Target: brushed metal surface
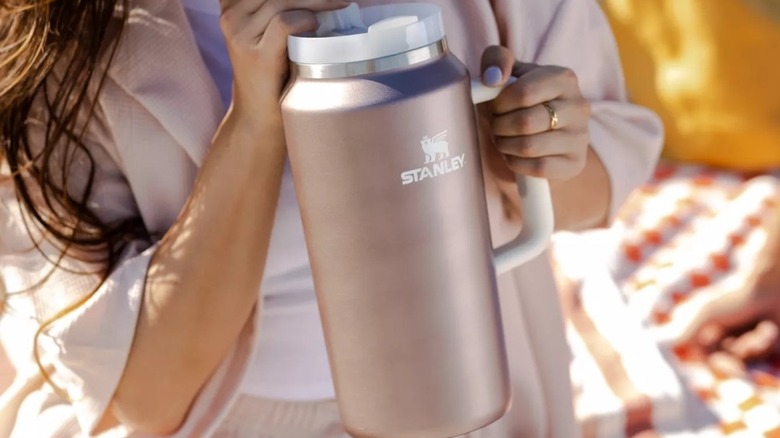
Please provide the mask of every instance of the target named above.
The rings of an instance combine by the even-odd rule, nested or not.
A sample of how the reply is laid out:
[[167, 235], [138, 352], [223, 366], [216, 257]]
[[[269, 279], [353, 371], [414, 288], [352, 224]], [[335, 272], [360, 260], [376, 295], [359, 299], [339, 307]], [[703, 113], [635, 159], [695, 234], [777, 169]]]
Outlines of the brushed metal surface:
[[478, 429], [500, 418], [508, 408], [511, 398], [474, 112], [467, 69], [452, 54], [445, 54], [436, 59], [402, 69], [349, 78], [324, 79], [296, 78], [283, 99], [283, 115], [292, 170], [300, 204], [317, 294], [340, 411], [348, 431], [355, 437], [420, 438], [452, 437]]
[[382, 72], [410, 66], [437, 58], [444, 55], [448, 50], [446, 39], [442, 39], [436, 43], [410, 51], [387, 57], [351, 63], [335, 64], [292, 64], [292, 71], [294, 75], [304, 78], [312, 78], [321, 79], [350, 77]]

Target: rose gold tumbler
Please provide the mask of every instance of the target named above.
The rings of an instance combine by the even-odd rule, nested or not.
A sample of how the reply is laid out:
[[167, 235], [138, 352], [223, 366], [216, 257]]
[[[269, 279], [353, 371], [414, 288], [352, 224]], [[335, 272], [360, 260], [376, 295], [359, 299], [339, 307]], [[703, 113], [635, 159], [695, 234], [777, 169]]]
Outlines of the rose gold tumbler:
[[[284, 125], [340, 411], [349, 433], [356, 437], [440, 438], [457, 436], [483, 427], [503, 416], [510, 404], [510, 386], [496, 286], [496, 272], [509, 270], [543, 251], [552, 228], [552, 214], [546, 181], [529, 178], [520, 180], [524, 202], [524, 231], [518, 239], [494, 255], [489, 228], [470, 80], [465, 66], [447, 50], [439, 7], [418, 3], [347, 10], [321, 19], [343, 27], [319, 30], [329, 36], [299, 36], [289, 38], [294, 78], [283, 100]], [[497, 92], [478, 87], [484, 101]]]

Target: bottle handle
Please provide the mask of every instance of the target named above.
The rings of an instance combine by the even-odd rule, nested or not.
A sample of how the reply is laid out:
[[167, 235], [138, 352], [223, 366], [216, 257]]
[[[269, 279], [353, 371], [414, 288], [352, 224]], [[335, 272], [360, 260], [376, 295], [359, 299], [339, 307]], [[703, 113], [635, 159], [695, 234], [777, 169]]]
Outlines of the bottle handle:
[[[547, 179], [518, 175], [517, 182], [520, 197], [523, 203], [523, 223], [521, 232], [514, 240], [494, 250], [494, 263], [497, 274], [509, 271], [540, 255], [547, 247], [554, 228], [554, 216], [549, 185]], [[495, 99], [501, 92], [503, 88], [499, 87], [489, 87], [475, 79], [471, 84], [472, 102], [476, 104], [487, 102]], [[505, 86], [515, 82], [517, 78], [511, 78]]]

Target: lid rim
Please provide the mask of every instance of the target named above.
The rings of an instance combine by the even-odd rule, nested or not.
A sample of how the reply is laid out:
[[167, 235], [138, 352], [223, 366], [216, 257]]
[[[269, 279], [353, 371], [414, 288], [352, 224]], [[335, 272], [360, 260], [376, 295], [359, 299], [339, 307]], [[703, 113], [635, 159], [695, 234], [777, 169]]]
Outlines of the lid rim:
[[391, 5], [383, 5], [367, 7], [360, 10], [363, 21], [367, 29], [374, 24], [387, 19], [402, 16], [415, 16], [419, 19], [413, 23], [386, 28], [382, 27], [373, 31], [348, 35], [319, 37], [312, 35], [291, 35], [288, 39], [288, 56], [292, 62], [300, 64], [343, 64], [366, 61], [396, 55], [421, 48], [437, 42], [446, 37], [441, 7], [430, 3], [400, 3]]
[[448, 54], [449, 50], [446, 38], [429, 45], [398, 54], [392, 55], [382, 58], [366, 60], [348, 63], [320, 64], [292, 63], [293, 74], [298, 77], [309, 79], [333, 79], [353, 77], [382, 72], [424, 63], [439, 58]]

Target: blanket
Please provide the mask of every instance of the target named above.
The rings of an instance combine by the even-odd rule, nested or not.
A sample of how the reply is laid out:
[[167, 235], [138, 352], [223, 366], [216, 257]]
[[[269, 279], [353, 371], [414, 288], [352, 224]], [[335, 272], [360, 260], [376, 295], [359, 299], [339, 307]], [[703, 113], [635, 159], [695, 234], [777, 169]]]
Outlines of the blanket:
[[553, 253], [567, 325], [567, 335], [572, 354], [571, 373], [575, 390], [575, 406], [585, 437], [678, 436], [780, 438], [780, 355], [731, 374], [680, 342], [690, 336], [692, 327], [714, 309], [727, 307], [748, 290], [758, 266], [767, 262], [768, 254], [780, 229], [780, 180], [777, 175], [749, 175], [697, 166], [660, 164], [652, 180], [632, 196], [611, 228], [579, 234], [563, 233], [554, 236]]

